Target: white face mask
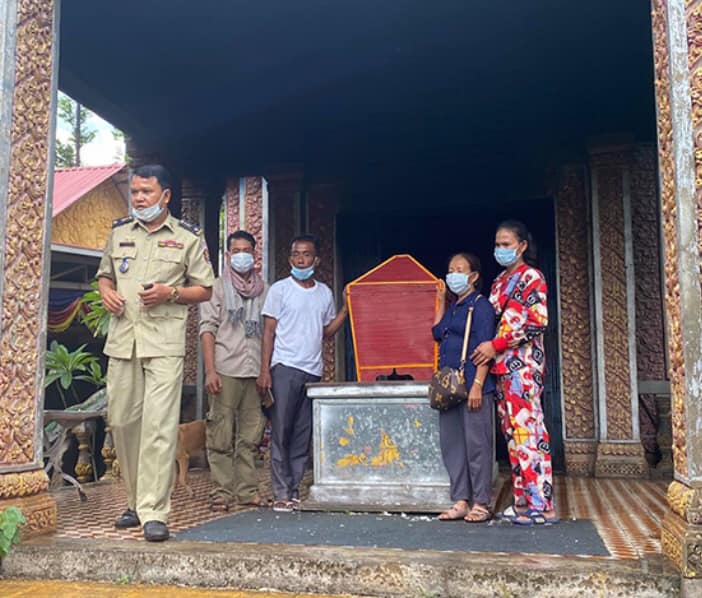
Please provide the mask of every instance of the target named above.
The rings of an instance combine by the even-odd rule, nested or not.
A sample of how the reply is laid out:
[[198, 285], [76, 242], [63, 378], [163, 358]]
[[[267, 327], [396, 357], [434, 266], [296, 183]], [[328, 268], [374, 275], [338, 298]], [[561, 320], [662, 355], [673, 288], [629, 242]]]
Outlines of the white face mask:
[[151, 206], [141, 209], [137, 209], [132, 206], [131, 212], [134, 217], [143, 222], [147, 223], [151, 222], [160, 216], [164, 209], [160, 204], [165, 194], [165, 189], [156, 203]]
[[248, 272], [253, 268], [254, 264], [254, 256], [247, 252], [239, 252], [231, 255], [230, 260], [231, 267], [237, 272], [241, 274], [244, 274]]

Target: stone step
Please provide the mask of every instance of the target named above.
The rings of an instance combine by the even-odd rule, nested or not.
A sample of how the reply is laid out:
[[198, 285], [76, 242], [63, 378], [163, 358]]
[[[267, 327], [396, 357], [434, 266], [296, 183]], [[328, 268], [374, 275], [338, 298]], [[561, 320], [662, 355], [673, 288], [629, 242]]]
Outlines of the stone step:
[[8, 578], [172, 584], [197, 587], [252, 589], [391, 597], [453, 598], [507, 596], [556, 596], [560, 598], [591, 596], [653, 598], [680, 596], [680, 576], [659, 556], [641, 560], [621, 560], [599, 557], [561, 557], [527, 554], [469, 553], [348, 547], [172, 541], [160, 545], [137, 542], [37, 538], [20, 544], [2, 562], [2, 576]]

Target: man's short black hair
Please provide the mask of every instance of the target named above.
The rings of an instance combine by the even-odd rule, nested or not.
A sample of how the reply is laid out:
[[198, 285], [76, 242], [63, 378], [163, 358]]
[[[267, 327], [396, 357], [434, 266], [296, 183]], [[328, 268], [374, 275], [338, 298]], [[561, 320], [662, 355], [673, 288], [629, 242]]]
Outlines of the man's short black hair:
[[293, 238], [290, 245], [291, 251], [295, 243], [301, 242], [305, 242], [313, 244], [315, 250], [315, 254], [319, 256], [320, 250], [320, 243], [319, 238], [315, 235], [306, 233], [297, 236]]
[[257, 242], [256, 241], [253, 235], [246, 231], [242, 230], [237, 230], [229, 235], [227, 239], [227, 251], [231, 246], [232, 241], [236, 239], [242, 239], [248, 241], [251, 245], [254, 250]]
[[157, 164], [141, 165], [132, 171], [132, 176], [137, 176], [141, 178], [148, 178], [155, 177], [163, 190], [172, 188], [171, 177], [170, 173], [164, 166]]

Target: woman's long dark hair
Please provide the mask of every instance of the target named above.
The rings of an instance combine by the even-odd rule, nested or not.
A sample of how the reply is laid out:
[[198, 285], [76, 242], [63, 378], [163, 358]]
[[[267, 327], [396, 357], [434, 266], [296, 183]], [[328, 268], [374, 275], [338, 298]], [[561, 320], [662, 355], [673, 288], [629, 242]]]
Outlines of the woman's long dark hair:
[[520, 242], [525, 241], [528, 243], [527, 248], [523, 255], [523, 259], [529, 266], [537, 266], [537, 254], [536, 245], [531, 234], [523, 222], [513, 219], [508, 219], [503, 221], [498, 225], [497, 230], [507, 230], [515, 234]]
[[472, 273], [478, 273], [478, 278], [474, 284], [474, 290], [480, 291], [482, 287], [482, 272], [481, 263], [478, 257], [472, 253], [464, 252], [460, 252], [451, 256], [449, 260], [448, 265], [455, 257], [463, 257], [470, 266]]

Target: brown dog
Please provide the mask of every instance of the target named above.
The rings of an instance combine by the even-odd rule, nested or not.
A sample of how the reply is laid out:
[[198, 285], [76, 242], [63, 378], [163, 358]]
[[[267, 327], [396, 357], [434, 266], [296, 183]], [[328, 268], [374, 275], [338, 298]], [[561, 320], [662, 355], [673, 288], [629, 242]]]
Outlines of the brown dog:
[[204, 454], [206, 447], [206, 427], [205, 420], [196, 420], [196, 421], [185, 423], [179, 425], [176, 455], [176, 462], [178, 471], [177, 480], [177, 484], [185, 487], [186, 491], [191, 497], [193, 493], [192, 489], [187, 483], [186, 477], [189, 466], [190, 458], [200, 453]]

